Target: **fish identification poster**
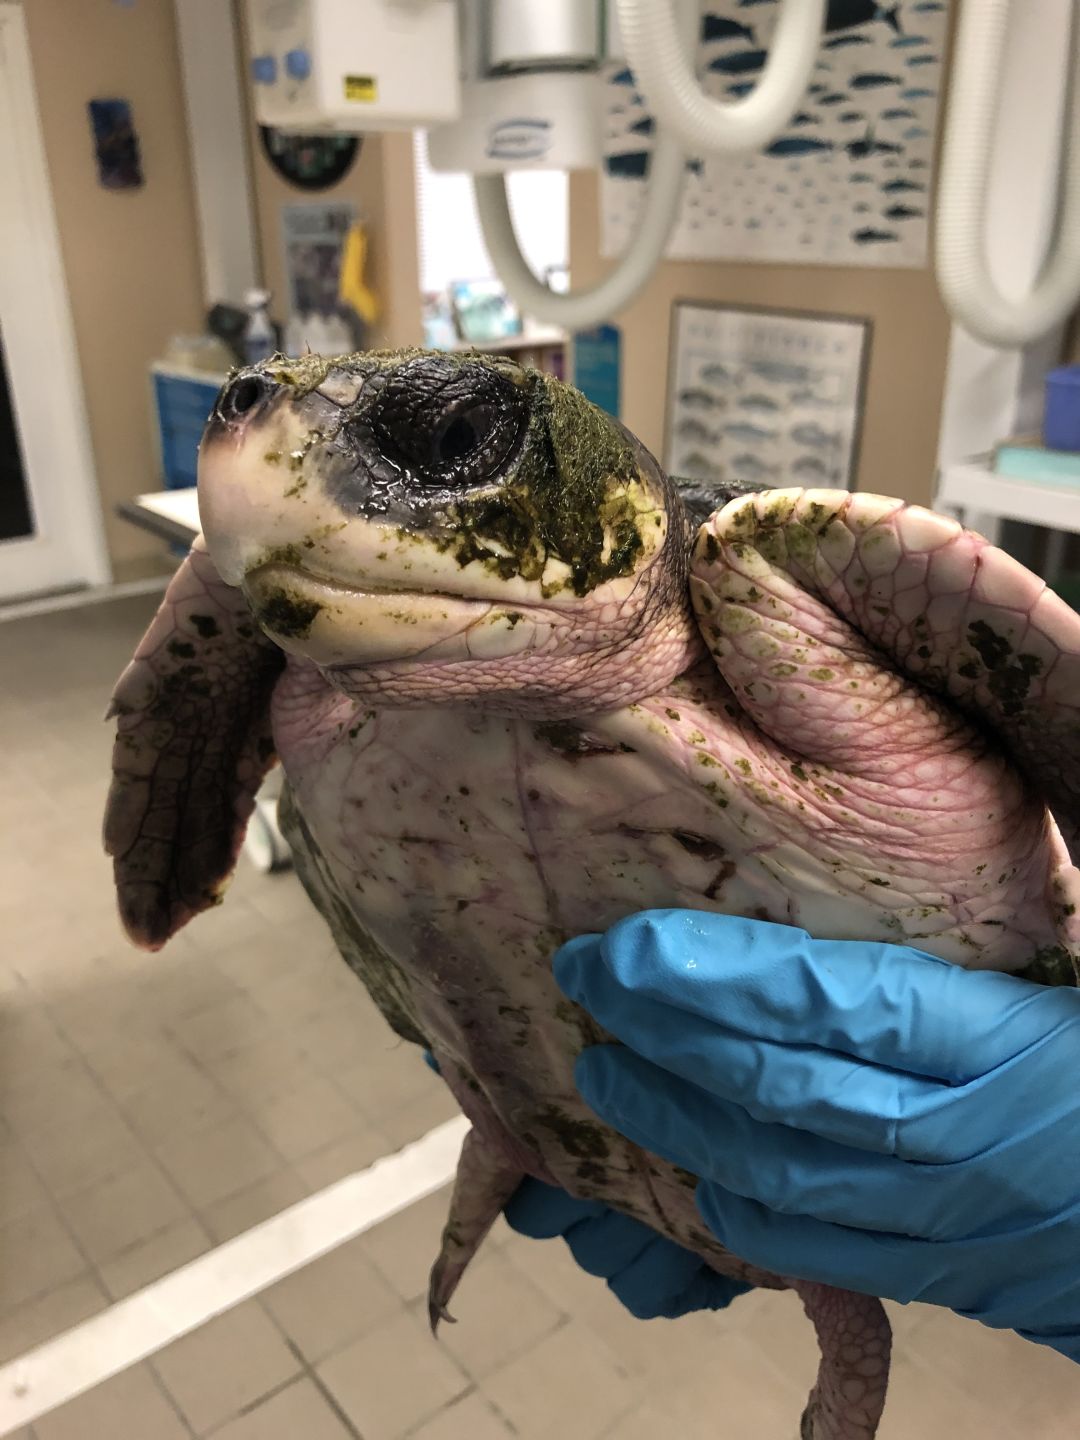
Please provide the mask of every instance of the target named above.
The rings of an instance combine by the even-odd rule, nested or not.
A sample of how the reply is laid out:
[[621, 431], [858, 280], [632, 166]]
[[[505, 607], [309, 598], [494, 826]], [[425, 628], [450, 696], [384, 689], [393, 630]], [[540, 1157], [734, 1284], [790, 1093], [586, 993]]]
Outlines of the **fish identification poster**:
[[[920, 268], [928, 262], [928, 210], [948, 21], [948, 0], [828, 0], [820, 53], [804, 100], [785, 131], [764, 151], [744, 156], [715, 155], [690, 163], [678, 221], [666, 253], [671, 258]], [[602, 250], [607, 258], [621, 254], [636, 226], [645, 192], [654, 121], [629, 69], [613, 65], [607, 72], [605, 160], [601, 178]], [[698, 72], [708, 94], [731, 102], [749, 94], [764, 69], [779, 7], [778, 0], [709, 0], [702, 8]]]
[[871, 325], [866, 320], [681, 302], [674, 305], [665, 466], [670, 474], [705, 480], [739, 480], [765, 489], [791, 484], [813, 488], [853, 489]]

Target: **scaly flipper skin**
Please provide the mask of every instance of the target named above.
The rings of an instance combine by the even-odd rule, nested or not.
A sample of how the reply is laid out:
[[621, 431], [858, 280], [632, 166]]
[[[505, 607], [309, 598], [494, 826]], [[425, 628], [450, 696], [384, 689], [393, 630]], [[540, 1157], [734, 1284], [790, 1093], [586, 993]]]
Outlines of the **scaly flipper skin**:
[[242, 594], [222, 582], [199, 538], [169, 585], [159, 611], [114, 690], [109, 715], [119, 717], [104, 829], [105, 848], [112, 858], [122, 920], [132, 940], [155, 951], [196, 914], [218, 903], [234, 868], [260, 781], [276, 760], [269, 719], [269, 698], [283, 663], [281, 652], [256, 629]]
[[802, 1421], [801, 1440], [872, 1440], [877, 1432], [887, 1393], [892, 1332], [882, 1304], [874, 1297], [839, 1290], [811, 1282], [792, 1280], [791, 1284], [800, 1297], [816, 1331], [823, 1360]]
[[[834, 827], [855, 823], [863, 842], [872, 833], [881, 905], [907, 925], [915, 899], [930, 921], [939, 897], [926, 894], [931, 875], [947, 876], [951, 918], [962, 916], [971, 963], [1015, 968], [1024, 943], [1009, 933], [1017, 918], [1049, 909], [1058, 939], [1035, 959], [1034, 978], [1063, 979], [1080, 956], [1080, 877], [1042, 805], [1054, 813], [1073, 848], [1080, 818], [1080, 625], [1064, 603], [1011, 557], [944, 517], [879, 496], [821, 491], [779, 491], [733, 501], [701, 527], [691, 563], [691, 591], [706, 643], [742, 709], [796, 762], [788, 766], [804, 814], [827, 807]], [[1026, 787], [1009, 778], [1014, 765], [1028, 778]], [[1055, 859], [1048, 872], [1043, 857], [1048, 846]]]
[[447, 1308], [462, 1276], [497, 1218], [524, 1178], [524, 1173], [509, 1163], [473, 1129], [466, 1137], [458, 1167], [448, 1218], [443, 1234], [440, 1251], [431, 1273], [428, 1296], [428, 1310], [431, 1329], [435, 1333], [441, 1321], [454, 1322]]

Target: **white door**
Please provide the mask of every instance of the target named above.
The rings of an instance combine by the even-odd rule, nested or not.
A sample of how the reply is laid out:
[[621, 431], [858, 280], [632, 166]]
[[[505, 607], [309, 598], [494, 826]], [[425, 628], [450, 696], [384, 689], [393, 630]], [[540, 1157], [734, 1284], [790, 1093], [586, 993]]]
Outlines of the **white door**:
[[0, 532], [0, 600], [83, 584], [102, 584], [110, 578], [80, 374], [33, 80], [27, 32], [21, 4], [0, 0], [0, 358], [0, 383], [7, 391], [0, 399], [0, 513], [6, 538]]

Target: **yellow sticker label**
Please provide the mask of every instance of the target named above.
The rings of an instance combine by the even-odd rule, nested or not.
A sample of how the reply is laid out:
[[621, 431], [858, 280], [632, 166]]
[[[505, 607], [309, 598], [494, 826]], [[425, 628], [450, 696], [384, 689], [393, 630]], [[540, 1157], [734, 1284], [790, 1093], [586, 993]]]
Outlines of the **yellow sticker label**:
[[344, 79], [344, 92], [346, 100], [354, 102], [362, 102], [371, 103], [377, 101], [377, 82], [374, 76], [346, 75]]

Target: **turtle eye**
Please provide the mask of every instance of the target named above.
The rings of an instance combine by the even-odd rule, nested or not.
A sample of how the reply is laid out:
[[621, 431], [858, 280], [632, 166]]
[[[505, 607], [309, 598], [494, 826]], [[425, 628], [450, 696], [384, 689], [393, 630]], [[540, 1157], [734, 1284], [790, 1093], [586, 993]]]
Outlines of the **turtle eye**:
[[478, 404], [447, 417], [434, 433], [432, 441], [432, 458], [436, 466], [450, 466], [466, 460], [480, 448], [491, 432], [496, 418], [490, 405]]
[[366, 386], [370, 405], [350, 422], [353, 432], [368, 448], [375, 463], [397, 473], [409, 474], [424, 489], [454, 489], [490, 483], [502, 473], [523, 440], [529, 420], [529, 396], [524, 386], [491, 366], [426, 356], [391, 371], [382, 382]]

